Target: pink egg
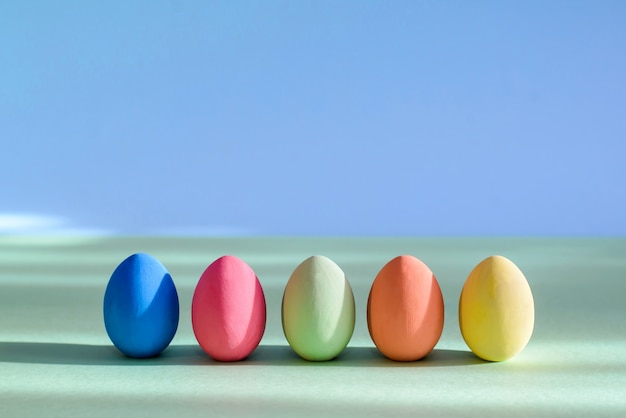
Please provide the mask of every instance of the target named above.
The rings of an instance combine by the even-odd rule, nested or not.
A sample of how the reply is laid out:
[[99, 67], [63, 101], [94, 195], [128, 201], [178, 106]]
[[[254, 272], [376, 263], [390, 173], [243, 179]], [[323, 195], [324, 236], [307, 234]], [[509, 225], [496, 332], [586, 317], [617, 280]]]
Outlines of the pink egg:
[[219, 361], [235, 361], [244, 359], [257, 347], [264, 333], [266, 324], [266, 303], [262, 287], [253, 270], [242, 260], [233, 256], [223, 256], [215, 261], [204, 271], [195, 289], [192, 301], [192, 324], [195, 337], [204, 351], [212, 358]]

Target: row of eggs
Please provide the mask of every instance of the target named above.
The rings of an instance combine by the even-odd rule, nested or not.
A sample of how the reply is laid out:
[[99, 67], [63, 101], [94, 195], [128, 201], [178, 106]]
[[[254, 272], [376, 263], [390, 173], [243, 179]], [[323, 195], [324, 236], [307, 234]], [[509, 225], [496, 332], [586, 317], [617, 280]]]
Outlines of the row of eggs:
[[[411, 255], [402, 255], [391, 260], [378, 273], [371, 287], [367, 303], [367, 324], [372, 341], [384, 356], [397, 361], [412, 361], [421, 359], [433, 350], [442, 333], [444, 321], [444, 302], [437, 279], [427, 265]], [[528, 282], [514, 263], [502, 256], [491, 256], [479, 263], [471, 272], [464, 284], [459, 301], [459, 324], [462, 335], [469, 348], [480, 358], [491, 361], [501, 361], [513, 357], [525, 347], [531, 336], [534, 324], [534, 302]], [[266, 324], [266, 303], [261, 283], [250, 266], [235, 256], [223, 256], [212, 263], [201, 276], [193, 294], [192, 305], [192, 325], [194, 334], [201, 348], [212, 358], [219, 361], [236, 361], [246, 358], [260, 343]], [[164, 266], [150, 255], [139, 253], [127, 258], [115, 269], [106, 288], [103, 310], [106, 331], [114, 345], [127, 356], [140, 358], [158, 355], [169, 345], [177, 330], [179, 319], [179, 300], [173, 280]], [[355, 304], [352, 289], [344, 273], [338, 265], [324, 256], [314, 256], [305, 260], [294, 270], [285, 287], [282, 302], [282, 325], [285, 336], [292, 349], [307, 361], [322, 361], [333, 359], [344, 350], [352, 336], [355, 324]]]

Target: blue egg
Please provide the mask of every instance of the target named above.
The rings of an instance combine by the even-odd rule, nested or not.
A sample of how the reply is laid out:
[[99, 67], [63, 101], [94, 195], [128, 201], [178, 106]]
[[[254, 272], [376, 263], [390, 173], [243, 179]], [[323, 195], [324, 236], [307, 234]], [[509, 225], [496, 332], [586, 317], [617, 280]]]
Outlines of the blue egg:
[[121, 352], [130, 357], [142, 358], [156, 356], [168, 346], [176, 332], [179, 320], [179, 299], [174, 283], [168, 271], [159, 261], [147, 254], [139, 253], [126, 258], [114, 271], [108, 283], [104, 297], [103, 312], [106, 331], [112, 342]]

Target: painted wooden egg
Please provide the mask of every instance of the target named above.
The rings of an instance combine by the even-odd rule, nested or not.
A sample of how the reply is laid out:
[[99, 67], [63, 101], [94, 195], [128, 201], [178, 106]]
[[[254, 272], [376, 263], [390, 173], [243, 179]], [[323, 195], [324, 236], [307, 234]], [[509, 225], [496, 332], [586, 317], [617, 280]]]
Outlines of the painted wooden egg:
[[384, 266], [375, 278], [370, 291], [367, 307], [367, 322], [371, 338], [381, 353], [390, 359], [398, 361], [414, 361], [422, 358], [431, 352], [441, 336], [444, 322], [444, 303], [439, 285], [432, 271], [421, 260], [409, 255], [403, 255], [393, 259]]
[[491, 256], [479, 263], [472, 271], [466, 280], [461, 293], [459, 305], [459, 324], [462, 335], [469, 348], [480, 358], [491, 361], [502, 361], [513, 357], [523, 350], [529, 341], [534, 327], [534, 303], [530, 286], [520, 269], [508, 259], [502, 256]]
[[192, 301], [192, 325], [195, 336], [202, 349], [212, 358], [219, 361], [237, 361], [246, 358], [259, 344], [265, 331], [266, 321], [266, 304], [263, 290], [259, 281], [251, 267], [239, 258], [232, 256], [223, 256], [212, 263], [201, 276], [195, 289]]

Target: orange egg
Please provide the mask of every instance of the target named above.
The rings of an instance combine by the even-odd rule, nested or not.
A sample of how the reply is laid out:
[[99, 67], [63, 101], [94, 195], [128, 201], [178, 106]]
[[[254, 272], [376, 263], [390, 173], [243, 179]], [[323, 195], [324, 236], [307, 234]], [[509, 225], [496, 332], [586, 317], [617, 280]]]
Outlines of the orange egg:
[[433, 273], [422, 261], [410, 255], [403, 255], [393, 259], [384, 266], [373, 281], [367, 304], [367, 320], [370, 336], [381, 353], [393, 361], [414, 361], [422, 358], [432, 351], [441, 336], [444, 322], [444, 305], [441, 290]]

